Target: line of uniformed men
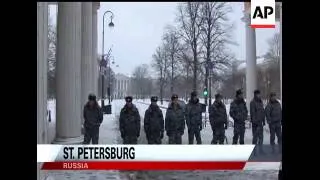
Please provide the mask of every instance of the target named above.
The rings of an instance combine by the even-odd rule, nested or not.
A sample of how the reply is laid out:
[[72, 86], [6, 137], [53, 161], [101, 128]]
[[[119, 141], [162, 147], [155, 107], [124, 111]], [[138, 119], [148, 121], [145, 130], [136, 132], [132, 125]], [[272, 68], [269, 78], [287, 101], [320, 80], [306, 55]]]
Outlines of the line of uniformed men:
[[[180, 103], [176, 94], [172, 95], [171, 100], [164, 117], [160, 108], [157, 104], [158, 98], [155, 96], [151, 97], [151, 104], [145, 112], [144, 121], [144, 130], [149, 144], [161, 144], [165, 130], [169, 140], [169, 144], [181, 144], [186, 123], [188, 130], [188, 136], [189, 144], [194, 144], [194, 136], [198, 145], [202, 144], [200, 131], [202, 130], [202, 110], [196, 92], [192, 92], [190, 100], [185, 106]], [[276, 135], [278, 139], [278, 143], [281, 148], [281, 133], [282, 117], [281, 106], [274, 93], [270, 93], [270, 100], [265, 109], [261, 99], [259, 90], [255, 90], [253, 99], [250, 103], [250, 119], [252, 124], [253, 144], [258, 144], [261, 152], [263, 153], [262, 145], [263, 143], [263, 128], [266, 120], [269, 125], [270, 133], [270, 143], [274, 149]], [[123, 140], [123, 144], [136, 144], [140, 134], [141, 121], [139, 111], [132, 102], [132, 96], [125, 97], [126, 105], [121, 109], [119, 121], [119, 129]], [[216, 93], [214, 103], [209, 108], [209, 119], [213, 134], [211, 144], [224, 144], [225, 138], [225, 131], [228, 127], [228, 118], [226, 108], [222, 101], [222, 96]], [[102, 111], [96, 101], [96, 96], [91, 94], [88, 99], [88, 103], [85, 105], [83, 114], [85, 121], [84, 125], [85, 131], [84, 144], [89, 144], [92, 139], [92, 144], [97, 144], [99, 136], [99, 127], [102, 122]], [[245, 126], [245, 121], [248, 120], [248, 111], [244, 100], [242, 90], [236, 91], [236, 97], [231, 104], [229, 113], [234, 121], [234, 134], [232, 144], [244, 144]]]

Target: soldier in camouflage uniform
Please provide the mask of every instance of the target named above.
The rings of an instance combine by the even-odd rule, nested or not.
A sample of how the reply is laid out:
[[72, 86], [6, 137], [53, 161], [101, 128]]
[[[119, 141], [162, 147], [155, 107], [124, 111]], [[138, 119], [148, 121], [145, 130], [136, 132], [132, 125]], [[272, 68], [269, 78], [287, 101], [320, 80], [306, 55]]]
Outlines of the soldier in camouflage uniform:
[[215, 144], [219, 143], [220, 144], [224, 144], [225, 136], [225, 129], [229, 128], [228, 127], [227, 113], [226, 108], [222, 101], [222, 95], [218, 94], [216, 94], [214, 103], [210, 106], [209, 111], [209, 117], [210, 123], [213, 133], [213, 138], [211, 142], [211, 144]]
[[98, 104], [96, 100], [96, 96], [94, 94], [90, 94], [88, 97], [88, 101], [84, 107], [83, 111], [84, 123], [84, 127], [85, 131], [84, 136], [84, 140], [83, 144], [90, 144], [91, 139], [92, 140], [92, 144], [98, 144], [99, 136], [99, 132], [100, 124], [102, 123], [103, 119], [103, 113], [101, 108]]
[[199, 99], [197, 98], [197, 94], [196, 92], [192, 92], [191, 94], [191, 98], [189, 102], [186, 107], [185, 112], [186, 122], [188, 130], [188, 138], [189, 144], [193, 144], [194, 142], [194, 137], [196, 137], [197, 144], [202, 144], [200, 131], [202, 130], [202, 113], [201, 104], [199, 103]]
[[141, 125], [140, 122], [140, 117], [139, 112], [135, 105], [132, 102], [132, 97], [130, 96], [125, 97], [126, 105], [121, 109], [119, 121], [119, 127], [122, 139], [123, 139], [123, 144], [137, 144], [138, 137], [140, 136], [140, 129]]
[[248, 111], [246, 106], [246, 102], [244, 101], [243, 94], [242, 90], [237, 90], [236, 93], [236, 97], [230, 106], [230, 111], [229, 113], [232, 118], [233, 118], [234, 122], [234, 129], [233, 144], [238, 144], [238, 141], [240, 137], [240, 144], [244, 144], [245, 126], [245, 122], [247, 119], [248, 115]]
[[182, 135], [184, 134], [185, 124], [184, 110], [178, 102], [178, 96], [174, 94], [171, 98], [172, 102], [170, 103], [166, 112], [165, 123], [165, 128], [167, 135], [169, 139], [169, 144], [182, 144]]
[[151, 97], [151, 104], [147, 110], [145, 111], [144, 122], [144, 128], [148, 142], [148, 144], [161, 144], [161, 140], [163, 139], [164, 127], [164, 121], [163, 114], [157, 103], [158, 98], [156, 96], [152, 96], [154, 97]]
[[[263, 139], [263, 127], [265, 124], [265, 111], [262, 99], [261, 98], [260, 92], [259, 90], [255, 90], [254, 93], [254, 97], [250, 103], [250, 117], [252, 125], [252, 133], [253, 135], [252, 144], [258, 144], [259, 146], [259, 150], [261, 154], [264, 154], [263, 147], [262, 149]], [[256, 149], [255, 152], [256, 154]]]
[[277, 137], [280, 150], [281, 150], [282, 138], [281, 125], [282, 127], [282, 111], [280, 102], [276, 99], [276, 95], [275, 93], [271, 93], [270, 96], [270, 100], [267, 106], [266, 107], [266, 113], [267, 123], [269, 124], [270, 134], [270, 143], [272, 147], [272, 151], [275, 152], [275, 134]]

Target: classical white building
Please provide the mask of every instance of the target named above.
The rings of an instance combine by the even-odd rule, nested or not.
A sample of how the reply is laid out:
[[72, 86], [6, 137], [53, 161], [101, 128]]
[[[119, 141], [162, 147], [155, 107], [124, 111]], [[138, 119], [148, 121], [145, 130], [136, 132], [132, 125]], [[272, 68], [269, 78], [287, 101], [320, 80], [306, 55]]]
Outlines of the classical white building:
[[115, 75], [115, 79], [113, 93], [113, 99], [121, 99], [125, 97], [126, 96], [130, 95], [130, 77], [119, 73]]

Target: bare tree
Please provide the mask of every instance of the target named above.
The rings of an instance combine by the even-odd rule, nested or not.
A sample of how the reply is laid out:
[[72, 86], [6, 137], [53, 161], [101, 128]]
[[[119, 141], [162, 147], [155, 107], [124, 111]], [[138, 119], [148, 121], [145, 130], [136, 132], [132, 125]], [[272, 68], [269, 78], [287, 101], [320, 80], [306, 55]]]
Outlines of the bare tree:
[[200, 44], [201, 24], [202, 26], [203, 19], [200, 14], [200, 8], [201, 2], [185, 2], [178, 5], [178, 13], [177, 22], [179, 23], [179, 27], [181, 30], [181, 34], [180, 34], [186, 44], [187, 45], [191, 48], [193, 57], [193, 90], [197, 90], [197, 80], [199, 61], [199, 54], [201, 49]]
[[272, 90], [273, 91], [277, 93], [280, 93], [280, 46], [280, 34], [278, 33], [276, 33], [272, 38], [268, 40], [269, 47], [268, 51], [264, 57], [267, 65], [266, 74], [264, 75], [266, 80], [267, 86], [267, 91], [269, 94]]
[[164, 89], [166, 82], [168, 68], [169, 64], [164, 47], [163, 45], [162, 47], [158, 47], [152, 57], [153, 58], [152, 63], [151, 65], [158, 74], [159, 79], [160, 91], [160, 100], [162, 105], [163, 103]]
[[56, 83], [55, 75], [56, 59], [56, 36], [56, 26], [50, 22], [52, 21], [50, 20], [49, 19], [48, 30], [48, 67], [47, 71], [48, 83], [48, 98], [54, 98], [56, 93], [56, 87], [55, 89]]
[[224, 72], [222, 80], [222, 86], [220, 90], [226, 98], [233, 98], [236, 90], [241, 88], [245, 90], [245, 71], [239, 71], [238, 69], [240, 64], [244, 62], [244, 61], [237, 60], [233, 60], [232, 62], [231, 60], [231, 65], [226, 72]]
[[174, 92], [174, 88], [176, 76], [177, 73], [174, 73], [178, 70], [179, 62], [179, 52], [181, 48], [181, 46], [179, 40], [179, 35], [175, 27], [171, 26], [167, 26], [166, 29], [166, 31], [163, 37], [165, 52], [168, 58], [169, 58], [170, 68], [170, 90], [172, 95]]
[[[200, 13], [203, 19], [203, 23], [201, 25], [201, 42], [204, 46], [205, 72], [205, 87], [209, 87], [209, 77], [210, 71], [216, 69], [220, 69], [224, 66], [228, 66], [229, 64], [230, 58], [226, 51], [225, 51], [228, 40], [230, 38], [229, 33], [232, 27], [227, 25], [228, 21], [227, 13], [231, 12], [231, 7], [227, 3], [223, 2], [205, 2], [201, 4]], [[211, 85], [209, 90], [210, 102], [211, 100]], [[207, 95], [205, 98], [205, 104], [207, 104]]]
[[185, 48], [181, 48], [179, 52], [179, 57], [180, 63], [183, 69], [180, 74], [183, 76], [184, 76], [184, 81], [181, 88], [185, 90], [184, 95], [185, 99], [187, 100], [189, 92], [189, 88], [190, 90], [191, 88], [190, 84], [192, 83], [190, 76], [192, 75], [193, 68], [192, 67], [192, 52], [190, 52], [190, 48], [189, 50], [186, 46]]
[[151, 83], [148, 68], [149, 68], [148, 65], [144, 64], [138, 66], [134, 69], [132, 78], [133, 82], [132, 84], [133, 86], [133, 90], [136, 96], [136, 98], [140, 98], [143, 99], [148, 95], [150, 95], [150, 89], [152, 89], [153, 88], [149, 86], [153, 83]]
[[269, 48], [267, 54], [266, 52], [265, 58], [270, 61], [277, 63], [279, 63], [280, 59], [280, 35], [279, 33], [275, 33], [273, 37], [270, 39], [268, 41]]

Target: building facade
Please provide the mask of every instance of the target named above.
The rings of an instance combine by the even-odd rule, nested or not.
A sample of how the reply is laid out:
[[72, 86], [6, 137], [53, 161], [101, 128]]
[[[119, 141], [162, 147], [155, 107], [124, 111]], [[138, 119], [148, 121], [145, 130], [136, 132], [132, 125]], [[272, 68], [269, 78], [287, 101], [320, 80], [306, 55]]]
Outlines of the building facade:
[[113, 90], [113, 99], [122, 99], [131, 94], [130, 89], [131, 78], [130, 77], [119, 73], [115, 75], [115, 80]]

